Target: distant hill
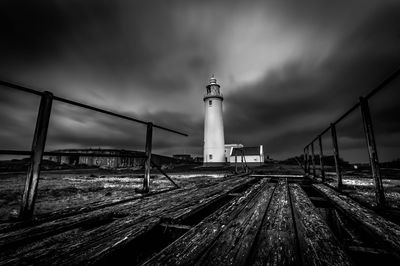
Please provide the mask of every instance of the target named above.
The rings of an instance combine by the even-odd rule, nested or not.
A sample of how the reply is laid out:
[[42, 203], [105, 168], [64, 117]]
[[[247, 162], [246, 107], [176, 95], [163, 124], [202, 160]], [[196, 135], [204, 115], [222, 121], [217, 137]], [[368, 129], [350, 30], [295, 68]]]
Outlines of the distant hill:
[[[30, 163], [30, 158], [24, 158], [22, 159], [18, 159], [6, 160], [0, 161], [0, 172], [18, 172], [27, 171]], [[73, 166], [65, 164], [60, 164], [56, 162], [44, 159], [42, 162], [41, 166], [41, 170], [52, 170], [65, 169], [69, 169], [78, 168]], [[85, 166], [80, 164], [79, 168], [85, 168]]]

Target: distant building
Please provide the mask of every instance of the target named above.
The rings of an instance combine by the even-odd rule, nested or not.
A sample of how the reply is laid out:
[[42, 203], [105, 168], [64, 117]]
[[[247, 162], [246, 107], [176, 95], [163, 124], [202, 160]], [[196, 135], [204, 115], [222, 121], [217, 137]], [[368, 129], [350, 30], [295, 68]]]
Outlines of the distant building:
[[232, 153], [233, 148], [241, 148], [245, 146], [242, 144], [225, 144], [224, 146], [225, 162], [230, 162], [230, 157]]
[[189, 161], [193, 161], [193, 157], [192, 159], [191, 155], [187, 154], [176, 154], [172, 156], [173, 158], [181, 160]]
[[[51, 151], [57, 155], [45, 156], [46, 159], [62, 164], [75, 165], [84, 165], [96, 167], [118, 168], [133, 167], [139, 167], [143, 166], [145, 158], [145, 153], [141, 151], [122, 150], [114, 149], [65, 149], [61, 150]], [[158, 165], [180, 163], [182, 159], [175, 158], [154, 154], [152, 154], [152, 161]], [[90, 156], [89, 154], [95, 154], [94, 156]]]
[[235, 164], [235, 162], [240, 163], [246, 163], [249, 165], [260, 165], [264, 164], [264, 156], [263, 145], [258, 145], [260, 146], [252, 147], [232, 147], [229, 161], [231, 164]]
[[203, 163], [204, 159], [203, 157], [195, 157], [194, 160], [194, 162], [199, 163]]

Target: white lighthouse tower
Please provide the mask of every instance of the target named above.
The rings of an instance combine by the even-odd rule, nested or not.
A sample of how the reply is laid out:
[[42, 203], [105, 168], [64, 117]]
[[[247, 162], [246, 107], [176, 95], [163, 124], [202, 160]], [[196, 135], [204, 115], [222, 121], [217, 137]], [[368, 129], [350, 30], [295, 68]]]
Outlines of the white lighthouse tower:
[[210, 84], [206, 86], [207, 91], [203, 99], [204, 101], [205, 114], [204, 131], [204, 165], [221, 164], [225, 162], [224, 149], [224, 138], [223, 117], [223, 113], [222, 106], [223, 96], [220, 92], [220, 86], [217, 82], [213, 75], [210, 79]]

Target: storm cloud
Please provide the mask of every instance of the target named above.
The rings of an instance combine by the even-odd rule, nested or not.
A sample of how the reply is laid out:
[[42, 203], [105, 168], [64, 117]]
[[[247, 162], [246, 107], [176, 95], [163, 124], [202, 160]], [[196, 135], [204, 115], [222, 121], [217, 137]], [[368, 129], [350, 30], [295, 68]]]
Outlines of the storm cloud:
[[[226, 142], [253, 145], [263, 144], [266, 154], [279, 159], [299, 154], [306, 143], [354, 104], [358, 99], [376, 86], [389, 74], [400, 66], [400, 2], [392, 0], [358, 1], [189, 1], [14, 1], [0, 2], [0, 28], [2, 35], [0, 46], [0, 78], [38, 89], [51, 91], [57, 95], [107, 109], [189, 133], [187, 138], [156, 130], [154, 146], [155, 151], [163, 154], [186, 153], [201, 155], [203, 140], [203, 95], [210, 75], [215, 74], [224, 95], [224, 121]], [[145, 127], [55, 102], [50, 125], [47, 149], [81, 147], [110, 147], [143, 150]], [[0, 86], [0, 119], [2, 126], [0, 133], [0, 147], [10, 149], [29, 149], [39, 100], [33, 96], [28, 96]], [[400, 149], [399, 90], [400, 81], [396, 81], [370, 102], [380, 154], [384, 160], [399, 158]], [[358, 112], [349, 118], [338, 128], [339, 140], [345, 159], [356, 161], [365, 159], [363, 132]]]

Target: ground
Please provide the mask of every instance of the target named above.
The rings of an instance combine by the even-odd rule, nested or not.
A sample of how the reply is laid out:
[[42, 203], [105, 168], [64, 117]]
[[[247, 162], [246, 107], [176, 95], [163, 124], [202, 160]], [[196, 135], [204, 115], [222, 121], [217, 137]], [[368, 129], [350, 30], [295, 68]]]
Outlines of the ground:
[[[71, 170], [63, 170], [42, 172], [38, 192], [35, 208], [35, 215], [39, 217], [48, 215], [57, 212], [67, 212], [79, 208], [113, 202], [137, 196], [134, 189], [142, 187], [142, 171], [134, 171], [127, 169], [114, 170], [98, 169], [75, 169]], [[0, 173], [0, 221], [5, 221], [17, 218], [26, 175], [22, 173]], [[181, 186], [188, 186], [200, 183], [205, 183], [211, 179], [220, 178], [233, 172], [233, 167], [213, 168], [206, 169], [199, 167], [181, 167], [169, 171], [172, 178]], [[344, 191], [357, 200], [373, 207], [375, 204], [373, 180], [366, 174], [356, 174], [352, 172], [345, 172], [343, 177]], [[400, 208], [400, 179], [392, 174], [390, 179], [384, 179], [384, 188], [389, 207], [394, 208]], [[299, 175], [303, 174], [302, 170], [296, 165], [269, 164], [262, 167], [253, 168], [254, 174], [259, 172], [275, 174], [292, 174]], [[174, 187], [166, 178], [159, 174], [153, 172], [151, 180], [151, 191], [155, 192]], [[334, 172], [327, 171], [329, 185], [336, 186], [336, 182]]]

